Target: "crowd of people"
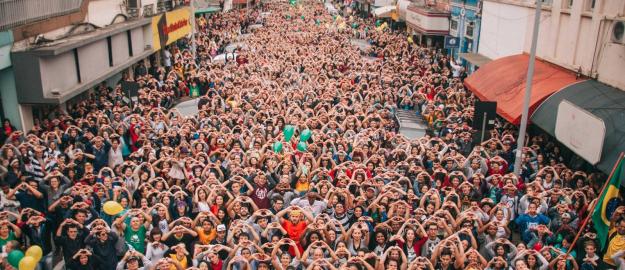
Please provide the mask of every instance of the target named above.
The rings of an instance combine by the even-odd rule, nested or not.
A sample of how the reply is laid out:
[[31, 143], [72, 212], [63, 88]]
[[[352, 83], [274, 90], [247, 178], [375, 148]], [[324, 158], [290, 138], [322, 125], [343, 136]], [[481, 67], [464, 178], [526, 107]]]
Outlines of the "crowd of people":
[[[6, 143], [1, 147], [0, 238], [3, 269], [13, 269], [5, 257], [13, 250], [39, 245], [45, 254], [38, 267], [47, 270], [60, 263], [68, 270], [157, 269], [315, 270], [450, 269], [625, 269], [625, 206], [616, 205], [612, 221], [615, 231], [603, 249], [591, 226], [581, 227], [607, 176], [568, 168], [559, 146], [544, 135], [532, 136], [523, 151], [522, 175], [512, 175], [516, 131], [514, 126], [500, 121], [482, 144], [473, 144], [471, 124], [475, 97], [465, 89], [452, 61], [441, 49], [421, 47], [400, 31], [376, 28], [372, 19], [330, 16], [319, 1], [302, 1], [294, 5], [284, 2], [270, 2], [251, 12], [236, 10], [199, 18], [196, 60], [189, 40], [179, 42], [163, 53], [162, 66], [140, 67], [123, 79], [139, 83], [138, 101], [130, 103], [119, 86], [110, 88], [103, 84], [90, 97], [37, 123], [34, 129], [24, 134], [5, 122]], [[430, 124], [431, 135], [411, 140], [400, 134], [395, 114], [400, 109], [414, 110]], [[200, 95], [198, 113], [187, 117], [171, 107], [181, 96]], [[234, 41], [244, 42], [235, 60], [220, 62], [212, 60]], [[366, 52], [349, 44], [353, 37], [365, 38], [373, 47]], [[102, 206], [111, 200], [123, 206], [123, 212], [109, 216]], [[577, 231], [583, 231], [579, 240], [574, 242]], [[263, 27], [251, 29], [250, 25], [263, 23]]]

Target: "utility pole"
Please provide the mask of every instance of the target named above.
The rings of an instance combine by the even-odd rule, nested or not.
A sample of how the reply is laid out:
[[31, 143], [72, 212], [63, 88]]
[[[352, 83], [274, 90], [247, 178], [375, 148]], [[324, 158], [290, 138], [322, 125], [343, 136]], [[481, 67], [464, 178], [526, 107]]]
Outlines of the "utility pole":
[[536, 6], [534, 24], [530, 54], [526, 83], [526, 87], [523, 106], [523, 110], [517, 142], [517, 146], [515, 155], [514, 172], [515, 175], [520, 176], [521, 170], [521, 165], [523, 154], [523, 148], [525, 143], [525, 139], [528, 119], [530, 96], [531, 97], [532, 84], [534, 72], [536, 53], [537, 42], [539, 31], [540, 17], [542, 0], [536, 0]]
[[192, 26], [191, 35], [191, 47], [192, 55], [194, 63], [195, 64], [197, 65], [197, 57], [196, 53], [197, 49], [196, 42], [196, 29], [195, 8], [195, 0], [191, 0], [190, 2], [191, 10], [191, 28]]

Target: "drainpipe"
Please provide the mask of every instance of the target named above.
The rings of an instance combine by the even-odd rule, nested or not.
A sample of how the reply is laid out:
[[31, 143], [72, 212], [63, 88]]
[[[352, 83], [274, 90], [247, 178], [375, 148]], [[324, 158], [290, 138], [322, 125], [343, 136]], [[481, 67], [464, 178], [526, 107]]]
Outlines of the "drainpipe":
[[600, 56], [603, 51], [603, 46], [604, 48], [605, 43], [602, 42], [600, 49], [599, 46], [599, 40], [603, 40], [605, 37], [605, 29], [603, 29], [604, 23], [607, 20], [605, 16], [602, 16], [604, 17], [600, 19], [599, 24], [599, 33], [596, 40], [593, 52], [593, 56], [590, 69], [588, 73], [588, 76], [592, 78], [597, 79], [598, 78], [598, 74], [595, 69], [596, 69], [595, 65], [596, 59]]

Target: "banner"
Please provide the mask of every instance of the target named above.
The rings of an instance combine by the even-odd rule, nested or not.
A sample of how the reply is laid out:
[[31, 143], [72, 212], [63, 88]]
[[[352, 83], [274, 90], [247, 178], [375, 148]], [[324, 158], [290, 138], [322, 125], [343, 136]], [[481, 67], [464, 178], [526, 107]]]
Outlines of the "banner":
[[159, 50], [165, 46], [170, 44], [181, 38], [186, 36], [191, 33], [191, 13], [189, 7], [184, 7], [176, 10], [152, 17], [153, 47], [155, 51]]

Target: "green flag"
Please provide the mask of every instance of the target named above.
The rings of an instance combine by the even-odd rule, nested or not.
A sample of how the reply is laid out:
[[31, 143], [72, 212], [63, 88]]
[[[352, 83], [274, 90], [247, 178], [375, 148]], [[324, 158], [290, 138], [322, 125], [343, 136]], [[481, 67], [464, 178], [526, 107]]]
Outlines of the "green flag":
[[608, 236], [610, 225], [610, 219], [618, 206], [619, 194], [619, 188], [625, 171], [623, 169], [623, 159], [620, 159], [609, 181], [608, 185], [602, 194], [601, 194], [593, 212], [592, 218], [596, 232], [597, 230], [597, 237], [600, 241], [601, 249], [604, 249], [607, 243]]

